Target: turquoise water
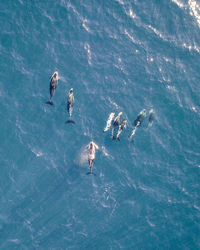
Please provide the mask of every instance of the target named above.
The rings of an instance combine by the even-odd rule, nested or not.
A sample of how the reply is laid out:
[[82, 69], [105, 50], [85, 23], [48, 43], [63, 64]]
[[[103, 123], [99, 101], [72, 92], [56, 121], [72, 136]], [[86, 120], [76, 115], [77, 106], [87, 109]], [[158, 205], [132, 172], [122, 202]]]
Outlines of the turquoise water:
[[[1, 0], [0, 5], [0, 22], [1, 26], [0, 45], [0, 112], [1, 116], [0, 129], [0, 164], [1, 168], [0, 181], [0, 249], [200, 249], [200, 187], [199, 183], [200, 171], [200, 133], [199, 129], [200, 113], [199, 60], [200, 52], [200, 3], [195, 0], [145, 1], [116, 0], [104, 1], [90, 0], [86, 1], [66, 0], [49, 1]], [[110, 133], [103, 133], [109, 113], [121, 111], [129, 123], [120, 136], [120, 142], [111, 140]], [[133, 128], [133, 123], [139, 113], [144, 107], [147, 111], [154, 108], [156, 116], [152, 127], [148, 129], [148, 116], [137, 130], [132, 144], [128, 139]], [[95, 176], [87, 176], [88, 166], [85, 147], [93, 139], [99, 147], [94, 164]], [[49, 78], [57, 68], [60, 77], [57, 89], [53, 98], [54, 106], [44, 104], [49, 98]], [[71, 86], [74, 90], [75, 102], [73, 112], [73, 118], [77, 124], [64, 124], [68, 117], [66, 106], [68, 93]]]

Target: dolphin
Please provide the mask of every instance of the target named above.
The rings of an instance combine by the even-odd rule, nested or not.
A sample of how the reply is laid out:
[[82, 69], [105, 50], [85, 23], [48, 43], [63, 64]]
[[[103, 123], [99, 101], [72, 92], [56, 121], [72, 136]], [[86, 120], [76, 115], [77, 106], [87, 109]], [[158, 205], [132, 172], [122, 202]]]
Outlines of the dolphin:
[[126, 128], [127, 120], [125, 119], [123, 120], [122, 120], [121, 124], [119, 126], [118, 131], [116, 137], [115, 137], [112, 139], [119, 140], [120, 142], [119, 136], [124, 128]]
[[152, 108], [149, 112], [149, 122], [148, 127], [151, 127], [155, 118], [155, 112]]
[[56, 70], [52, 75], [50, 78], [50, 98], [48, 102], [45, 103], [52, 105], [53, 105], [53, 104], [52, 100], [51, 100], [54, 94], [58, 84], [58, 71]]
[[138, 115], [135, 121], [134, 122], [134, 129], [133, 129], [130, 137], [128, 138], [132, 139], [135, 134], [136, 131], [139, 126], [141, 126], [141, 125], [143, 121], [146, 116], [146, 111], [144, 108]]
[[95, 160], [96, 149], [99, 149], [98, 145], [97, 145], [92, 141], [91, 141], [88, 146], [89, 151], [88, 152], [88, 159], [90, 170], [91, 171], [86, 174], [93, 174], [92, 170], [93, 166], [94, 158]]
[[114, 120], [115, 113], [113, 112], [111, 113], [110, 114], [108, 118], [106, 126], [103, 131], [105, 132], [109, 130], [112, 124], [113, 118]]
[[113, 125], [112, 131], [111, 138], [113, 138], [114, 131], [116, 128], [116, 126], [117, 128], [120, 124], [122, 113], [121, 111], [114, 120]]
[[[74, 101], [73, 88], [71, 88], [68, 94], [67, 107], [68, 113], [70, 118], [72, 115]], [[70, 119], [65, 122], [67, 123], [76, 123], [72, 120]]]

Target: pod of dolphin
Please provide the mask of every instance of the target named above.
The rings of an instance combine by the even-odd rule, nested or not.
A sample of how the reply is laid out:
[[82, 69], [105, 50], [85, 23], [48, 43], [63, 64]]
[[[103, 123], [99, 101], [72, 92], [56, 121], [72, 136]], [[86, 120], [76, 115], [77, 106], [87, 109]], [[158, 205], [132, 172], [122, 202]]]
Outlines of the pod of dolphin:
[[[111, 137], [113, 140], [117, 140], [120, 141], [119, 135], [122, 133], [123, 129], [127, 127], [127, 119], [123, 119], [121, 122], [121, 118], [123, 113], [121, 111], [115, 118], [115, 113], [111, 112], [107, 120], [106, 125], [103, 131], [106, 132], [112, 127]], [[92, 170], [95, 157], [96, 153], [96, 149], [99, 149], [98, 145], [91, 141], [87, 147], [88, 147], [88, 160], [90, 171], [86, 174], [93, 174]], [[52, 99], [57, 87], [59, 78], [58, 75], [58, 70], [56, 70], [52, 75], [50, 78], [50, 96], [49, 101], [45, 102], [48, 104], [53, 105]], [[129, 138], [132, 141], [138, 127], [140, 127], [142, 123], [146, 116], [146, 109], [142, 109], [138, 115], [134, 122], [134, 127]], [[71, 119], [73, 108], [74, 101], [73, 88], [71, 88], [68, 94], [67, 103], [67, 110], [69, 115], [69, 119], [64, 123], [71, 123], [75, 124], [75, 122]], [[151, 127], [155, 118], [155, 113], [153, 109], [150, 109], [149, 114], [149, 119], [148, 127]], [[113, 135], [115, 134], [116, 136]]]

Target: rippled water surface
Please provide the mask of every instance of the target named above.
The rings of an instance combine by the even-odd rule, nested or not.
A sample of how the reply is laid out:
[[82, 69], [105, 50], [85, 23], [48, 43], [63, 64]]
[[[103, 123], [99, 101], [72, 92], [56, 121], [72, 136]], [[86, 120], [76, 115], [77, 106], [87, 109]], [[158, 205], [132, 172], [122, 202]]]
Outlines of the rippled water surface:
[[[2, 0], [0, 4], [0, 69], [0, 168], [0, 249], [200, 249], [200, 243], [200, 150], [200, 89], [199, 85], [200, 59], [200, 2], [193, 0], [133, 1], [129, 0], [90, 0], [86, 1], [68, 0], [43, 1], [19, 0], [12, 1]], [[120, 135], [120, 141], [115, 141], [110, 138], [111, 131], [103, 133], [107, 118], [111, 112], [123, 112], [122, 118], [128, 120], [127, 127]], [[96, 175], [86, 175], [88, 168], [86, 147], [92, 139], [100, 147], [97, 151], [93, 170]], [[49, 78], [56, 69], [59, 73], [59, 82], [53, 99], [54, 107], [45, 103], [49, 98]], [[76, 124], [64, 124], [68, 117], [66, 108], [67, 96], [70, 88], [74, 89], [75, 102], [72, 116]], [[147, 116], [136, 132], [133, 143], [128, 138], [133, 128], [133, 123], [140, 111], [145, 108], [147, 112]], [[148, 124], [148, 111], [154, 109], [155, 119], [151, 128]]]

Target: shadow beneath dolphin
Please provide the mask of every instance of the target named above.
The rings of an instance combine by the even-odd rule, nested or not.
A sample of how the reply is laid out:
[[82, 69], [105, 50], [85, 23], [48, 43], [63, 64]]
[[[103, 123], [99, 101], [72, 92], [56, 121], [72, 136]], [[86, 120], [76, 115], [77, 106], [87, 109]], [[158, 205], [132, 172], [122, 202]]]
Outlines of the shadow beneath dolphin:
[[65, 124], [69, 124], [70, 123], [75, 124], [75, 121], [69, 119], [69, 120], [66, 121]]
[[133, 144], [135, 143], [135, 141], [132, 137], [131, 139], [131, 136], [129, 136], [127, 137], [129, 141]]
[[92, 172], [87, 172], [86, 175], [92, 175], [96, 176], [96, 174]]

